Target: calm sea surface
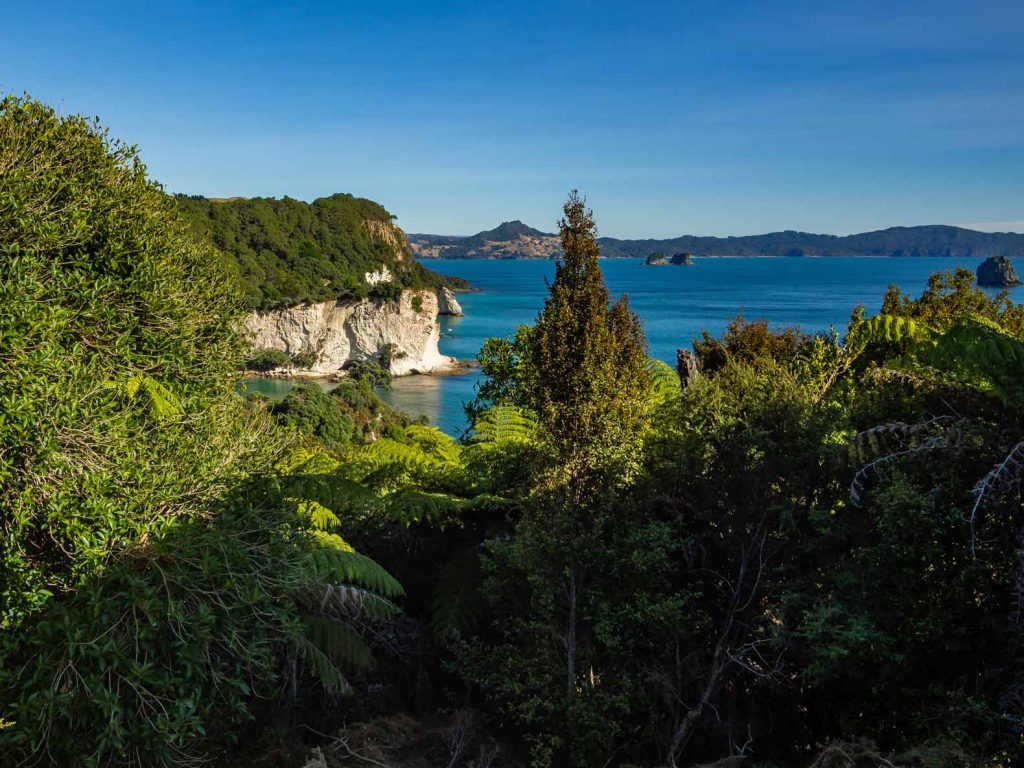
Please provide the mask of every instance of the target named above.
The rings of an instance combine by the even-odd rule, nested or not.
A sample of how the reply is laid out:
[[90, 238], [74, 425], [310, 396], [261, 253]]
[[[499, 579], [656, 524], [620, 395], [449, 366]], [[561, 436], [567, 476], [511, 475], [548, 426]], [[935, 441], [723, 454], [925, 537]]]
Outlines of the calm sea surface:
[[[877, 312], [886, 287], [891, 282], [916, 295], [922, 291], [930, 272], [953, 269], [958, 264], [974, 271], [982, 259], [927, 258], [830, 258], [697, 258], [693, 266], [645, 267], [640, 259], [611, 259], [601, 261], [606, 281], [614, 297], [625, 292], [644, 323], [652, 355], [674, 365], [677, 347], [687, 347], [703, 328], [717, 335], [739, 312], [749, 319], [765, 319], [778, 326], [794, 324], [809, 332], [824, 331], [833, 325], [842, 331], [855, 305], [863, 303], [869, 315]], [[434, 271], [468, 279], [480, 292], [459, 294], [465, 317], [441, 317], [441, 352], [462, 359], [473, 359], [486, 337], [511, 335], [519, 324], [533, 323], [547, 293], [545, 280], [553, 278], [554, 264], [549, 261], [474, 260], [432, 260], [425, 263]], [[396, 379], [391, 390], [380, 393], [391, 404], [412, 414], [425, 416], [446, 432], [459, 435], [465, 426], [462, 404], [474, 396], [478, 372], [454, 376], [415, 376]], [[251, 380], [248, 387], [274, 397], [282, 397], [292, 384], [284, 381]], [[1014, 300], [1024, 301], [1024, 287], [1013, 290]]]

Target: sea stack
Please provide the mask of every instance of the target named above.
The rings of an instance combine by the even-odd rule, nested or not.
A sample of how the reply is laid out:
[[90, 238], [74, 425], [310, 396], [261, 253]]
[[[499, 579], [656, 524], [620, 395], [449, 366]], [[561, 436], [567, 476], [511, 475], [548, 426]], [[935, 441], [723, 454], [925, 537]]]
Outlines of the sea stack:
[[977, 282], [979, 286], [996, 287], [1013, 287], [1021, 284], [1013, 264], [1007, 256], [997, 256], [986, 259], [977, 269]]
[[657, 252], [653, 252], [646, 258], [645, 265], [653, 265], [660, 266], [669, 264], [668, 257], [663, 253]]
[[683, 253], [678, 253], [672, 256], [670, 263], [673, 265], [683, 265], [688, 266], [693, 265], [693, 255], [689, 252], [681, 252]]
[[438, 306], [439, 304], [438, 315], [463, 316], [463, 311], [461, 306], [457, 300], [453, 291], [446, 287], [441, 287], [438, 293]]

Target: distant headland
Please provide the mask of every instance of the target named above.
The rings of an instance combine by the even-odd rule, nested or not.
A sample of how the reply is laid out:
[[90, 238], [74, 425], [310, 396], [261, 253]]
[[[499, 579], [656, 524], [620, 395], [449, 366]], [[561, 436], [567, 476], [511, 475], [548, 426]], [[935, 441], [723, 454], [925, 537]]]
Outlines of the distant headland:
[[[787, 256], [791, 257], [810, 256], [971, 257], [1024, 256], [1024, 233], [991, 233], [944, 225], [900, 227], [844, 236], [788, 231], [737, 237], [710, 237], [687, 235], [666, 239], [620, 239], [605, 237], [599, 239], [603, 257], [645, 258], [653, 252], [671, 253], [687, 252], [697, 256]], [[534, 229], [517, 219], [469, 236], [409, 234], [409, 245], [418, 258], [499, 259], [549, 259], [557, 257], [561, 251], [557, 235]]]

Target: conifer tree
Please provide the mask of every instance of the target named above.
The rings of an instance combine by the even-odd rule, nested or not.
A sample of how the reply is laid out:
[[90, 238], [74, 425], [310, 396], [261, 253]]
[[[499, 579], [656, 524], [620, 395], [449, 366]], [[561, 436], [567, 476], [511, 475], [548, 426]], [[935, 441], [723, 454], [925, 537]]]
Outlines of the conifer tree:
[[618, 604], [635, 588], [614, 576], [627, 571], [634, 548], [630, 533], [644, 526], [632, 517], [627, 490], [640, 471], [651, 398], [644, 331], [624, 296], [612, 306], [600, 268], [594, 217], [575, 191], [565, 204], [560, 229], [563, 251], [548, 298], [532, 332], [525, 337], [523, 386], [529, 407], [537, 414], [541, 447], [534, 471], [535, 487], [509, 541], [492, 541], [489, 592], [496, 611], [503, 616], [503, 638], [478, 647], [476, 679], [490, 688], [512, 714], [528, 727], [534, 765], [588, 765], [621, 739], [613, 709], [629, 696], [622, 691], [633, 682], [617, 668], [620, 648], [609, 648], [598, 627], [605, 606]]

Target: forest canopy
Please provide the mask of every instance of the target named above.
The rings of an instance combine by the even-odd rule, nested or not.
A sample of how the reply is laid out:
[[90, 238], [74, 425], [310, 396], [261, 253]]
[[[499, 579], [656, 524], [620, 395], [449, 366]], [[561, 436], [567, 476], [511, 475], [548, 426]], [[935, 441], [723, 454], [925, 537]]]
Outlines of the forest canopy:
[[[239, 279], [247, 308], [266, 309], [332, 299], [391, 298], [402, 288], [464, 287], [464, 280], [443, 277], [423, 267], [412, 258], [404, 233], [393, 222], [394, 217], [378, 203], [348, 194], [337, 194], [308, 203], [290, 198], [233, 198], [220, 201], [198, 196], [176, 195], [180, 211], [198, 234], [213, 241]], [[366, 276], [386, 268], [392, 277], [373, 284]]]

